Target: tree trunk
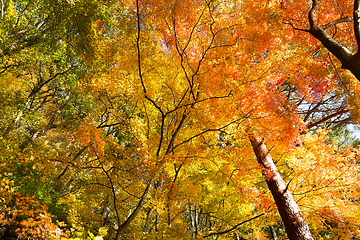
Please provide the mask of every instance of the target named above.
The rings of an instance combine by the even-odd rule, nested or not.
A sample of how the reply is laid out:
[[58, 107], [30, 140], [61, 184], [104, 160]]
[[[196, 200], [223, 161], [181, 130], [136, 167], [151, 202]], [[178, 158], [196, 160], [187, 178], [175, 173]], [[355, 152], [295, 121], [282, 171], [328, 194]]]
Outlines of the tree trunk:
[[275, 229], [273, 225], [271, 225], [270, 227], [269, 225], [270, 232], [273, 240], [278, 240], [278, 239]]
[[151, 220], [154, 209], [153, 207], [149, 207], [151, 208], [148, 210], [146, 219], [145, 224], [143, 230], [144, 233], [148, 233], [146, 232], [150, 233], [151, 231]]
[[115, 240], [120, 240], [125, 231], [133, 221], [140, 212], [146, 202], [146, 199], [149, 192], [152, 186], [152, 181], [149, 182], [137, 206], [131, 214], [126, 220], [119, 228], [116, 235]]
[[279, 212], [283, 221], [288, 236], [290, 240], [313, 240], [312, 235], [308, 226], [302, 215], [302, 214], [291, 193], [287, 188], [287, 187], [276, 167], [264, 143], [258, 138], [249, 134], [250, 140], [258, 161], [263, 169], [263, 174], [266, 182], [273, 196]]

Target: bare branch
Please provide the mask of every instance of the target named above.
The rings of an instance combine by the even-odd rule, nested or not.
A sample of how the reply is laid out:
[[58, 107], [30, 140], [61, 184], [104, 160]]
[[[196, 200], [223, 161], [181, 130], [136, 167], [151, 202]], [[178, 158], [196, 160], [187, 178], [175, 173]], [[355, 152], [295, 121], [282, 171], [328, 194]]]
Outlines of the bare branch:
[[347, 113], [348, 111], [346, 108], [345, 110], [341, 110], [330, 115], [314, 123], [307, 125], [307, 128], [310, 129], [313, 127], [317, 126], [322, 123], [336, 116], [340, 115], [344, 113]]
[[108, 172], [109, 171], [106, 171], [101, 161], [99, 159], [99, 161], [101, 165], [101, 167], [103, 171], [107, 177], [110, 183], [113, 197], [113, 201], [115, 213], [116, 215], [117, 222], [120, 226], [120, 219], [119, 212], [117, 208], [116, 197], [115, 187], [111, 178]]
[[177, 127], [171, 138], [170, 143], [169, 141], [168, 147], [166, 151], [166, 154], [170, 153], [173, 150], [172, 147], [174, 143], [175, 139], [177, 136], [186, 119], [188, 115], [185, 110], [183, 114], [183, 115], [180, 121], [180, 122]]
[[330, 22], [330, 23], [323, 25], [318, 28], [322, 28], [320, 29], [325, 30], [328, 28], [330, 28], [330, 27], [340, 23], [349, 22], [353, 21], [354, 18], [352, 17], [344, 17], [346, 18], [341, 18]]
[[[219, 131], [229, 126], [234, 123], [239, 121], [241, 119], [237, 119], [233, 121], [232, 121], [225, 125], [221, 127], [212, 129], [207, 129], [197, 134], [196, 134], [180, 143], [173, 147], [172, 150], [173, 150], [182, 145], [192, 140], [193, 139], [198, 137], [206, 133], [210, 132], [214, 132]], [[243, 121], [245, 119], [244, 117]]]
[[298, 28], [293, 25], [293, 23], [288, 20], [284, 20], [283, 23], [286, 24], [290, 25], [292, 29], [300, 31], [309, 32], [309, 30], [305, 29]]
[[139, 1], [137, 0], [136, 3], [136, 7], [137, 25], [137, 30], [138, 30], [136, 38], [136, 45], [137, 49], [138, 65], [139, 77], [141, 82], [144, 94], [146, 94], [146, 90], [143, 79], [141, 67], [141, 62], [140, 45], [140, 31], [141, 33], [140, 24], [140, 20], [139, 5]]
[[207, 235], [203, 236], [203, 238], [209, 237], [215, 235], [220, 235], [228, 233], [235, 230], [237, 228], [241, 225], [245, 223], [249, 222], [258, 218], [265, 215], [263, 212], [262, 214], [256, 215], [256, 216], [241, 222], [233, 227], [227, 230], [219, 232], [214, 232]]
[[336, 129], [347, 123], [351, 121], [351, 117], [350, 117], [348, 118], [347, 118], [341, 121], [337, 124], [329, 129], [333, 130]]

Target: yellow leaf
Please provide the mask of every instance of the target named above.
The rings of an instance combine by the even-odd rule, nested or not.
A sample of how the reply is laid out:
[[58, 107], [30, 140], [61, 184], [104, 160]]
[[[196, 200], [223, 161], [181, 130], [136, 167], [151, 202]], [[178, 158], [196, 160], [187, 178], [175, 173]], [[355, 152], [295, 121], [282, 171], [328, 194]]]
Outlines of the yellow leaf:
[[106, 227], [103, 227], [99, 228], [99, 234], [102, 236], [106, 236], [108, 233], [108, 228]]

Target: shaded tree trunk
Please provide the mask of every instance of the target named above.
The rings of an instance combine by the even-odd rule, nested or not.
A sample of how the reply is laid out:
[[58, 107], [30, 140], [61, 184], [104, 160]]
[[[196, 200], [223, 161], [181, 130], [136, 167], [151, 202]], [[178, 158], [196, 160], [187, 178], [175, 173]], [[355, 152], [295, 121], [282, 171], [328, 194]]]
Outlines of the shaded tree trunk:
[[143, 232], [147, 233], [146, 232], [150, 233], [151, 231], [151, 221], [152, 215], [154, 211], [154, 208], [152, 207], [151, 206], [147, 213], [145, 224], [143, 230]]
[[251, 144], [256, 155], [257, 160], [263, 169], [263, 174], [266, 182], [272, 194], [284, 224], [288, 236], [290, 240], [313, 240], [313, 237], [307, 224], [303, 217], [301, 212], [292, 195], [290, 191], [288, 190], [286, 185], [276, 167], [264, 143], [258, 138], [250, 134], [249, 135]]
[[144, 204], [146, 203], [146, 199], [149, 192], [152, 186], [152, 181], [150, 181], [147, 186], [137, 206], [131, 214], [126, 220], [119, 228], [117, 231], [116, 235], [115, 240], [120, 240], [125, 231], [130, 225], [143, 208]]

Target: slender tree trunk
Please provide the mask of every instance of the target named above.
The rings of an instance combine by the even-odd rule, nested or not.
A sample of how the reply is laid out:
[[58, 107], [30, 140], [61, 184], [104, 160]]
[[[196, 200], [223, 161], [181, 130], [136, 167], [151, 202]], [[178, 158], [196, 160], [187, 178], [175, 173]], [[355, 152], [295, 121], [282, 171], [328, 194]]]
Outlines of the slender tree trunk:
[[151, 220], [154, 209], [153, 207], [149, 207], [151, 208], [148, 210], [146, 219], [145, 224], [143, 230], [143, 232], [146, 232], [144, 233], [149, 232], [150, 234], [151, 228]]
[[168, 222], [168, 227], [171, 228], [172, 222], [171, 214], [171, 210], [170, 203], [167, 204], [167, 208]]
[[273, 225], [271, 225], [270, 227], [269, 225], [270, 232], [273, 240], [278, 240], [278, 239], [275, 229]]
[[266, 182], [273, 196], [279, 212], [283, 221], [288, 236], [290, 240], [313, 240], [313, 237], [307, 224], [303, 217], [301, 212], [292, 195], [290, 191], [288, 190], [286, 185], [276, 167], [264, 143], [258, 138], [250, 134], [249, 133], [250, 140], [258, 161], [263, 169], [263, 173]]
[[190, 203], [189, 207], [190, 211], [189, 212], [190, 217], [191, 227], [194, 232], [194, 237], [196, 237], [196, 229], [195, 222], [195, 218], [193, 214], [192, 206]]
[[21, 112], [20, 111], [16, 117], [7, 128], [3, 134], [2, 136], [4, 140], [5, 139], [6, 139], [8, 135], [13, 129], [22, 116], [23, 114], [23, 109]]
[[154, 222], [155, 230], [157, 233], [159, 230], [159, 214], [156, 210], [155, 223]]
[[143, 207], [146, 202], [146, 199], [149, 192], [152, 186], [152, 181], [150, 181], [147, 186], [137, 206], [131, 214], [126, 220], [119, 228], [116, 235], [115, 240], [120, 240], [125, 231], [136, 217], [139, 214]]
[[69, 180], [64, 188], [61, 193], [61, 197], [63, 197], [70, 188], [73, 183], [76, 179], [77, 178], [77, 174], [81, 172], [83, 169], [83, 168], [82, 166], [79, 170], [74, 173], [70, 180]]
[[[58, 183], [64, 175], [68, 172], [70, 165], [69, 163], [64, 169], [57, 177], [54, 181], [54, 182], [48, 191], [49, 192], [50, 192], [56, 187]], [[78, 150], [77, 154], [72, 158], [71, 162], [74, 163], [77, 158], [81, 156], [84, 151], [85, 151], [88, 146], [83, 147], [79, 152]]]
[[195, 236], [196, 238], [199, 232], [198, 217], [198, 211], [196, 205], [195, 206], [194, 211], [194, 215], [195, 231]]

